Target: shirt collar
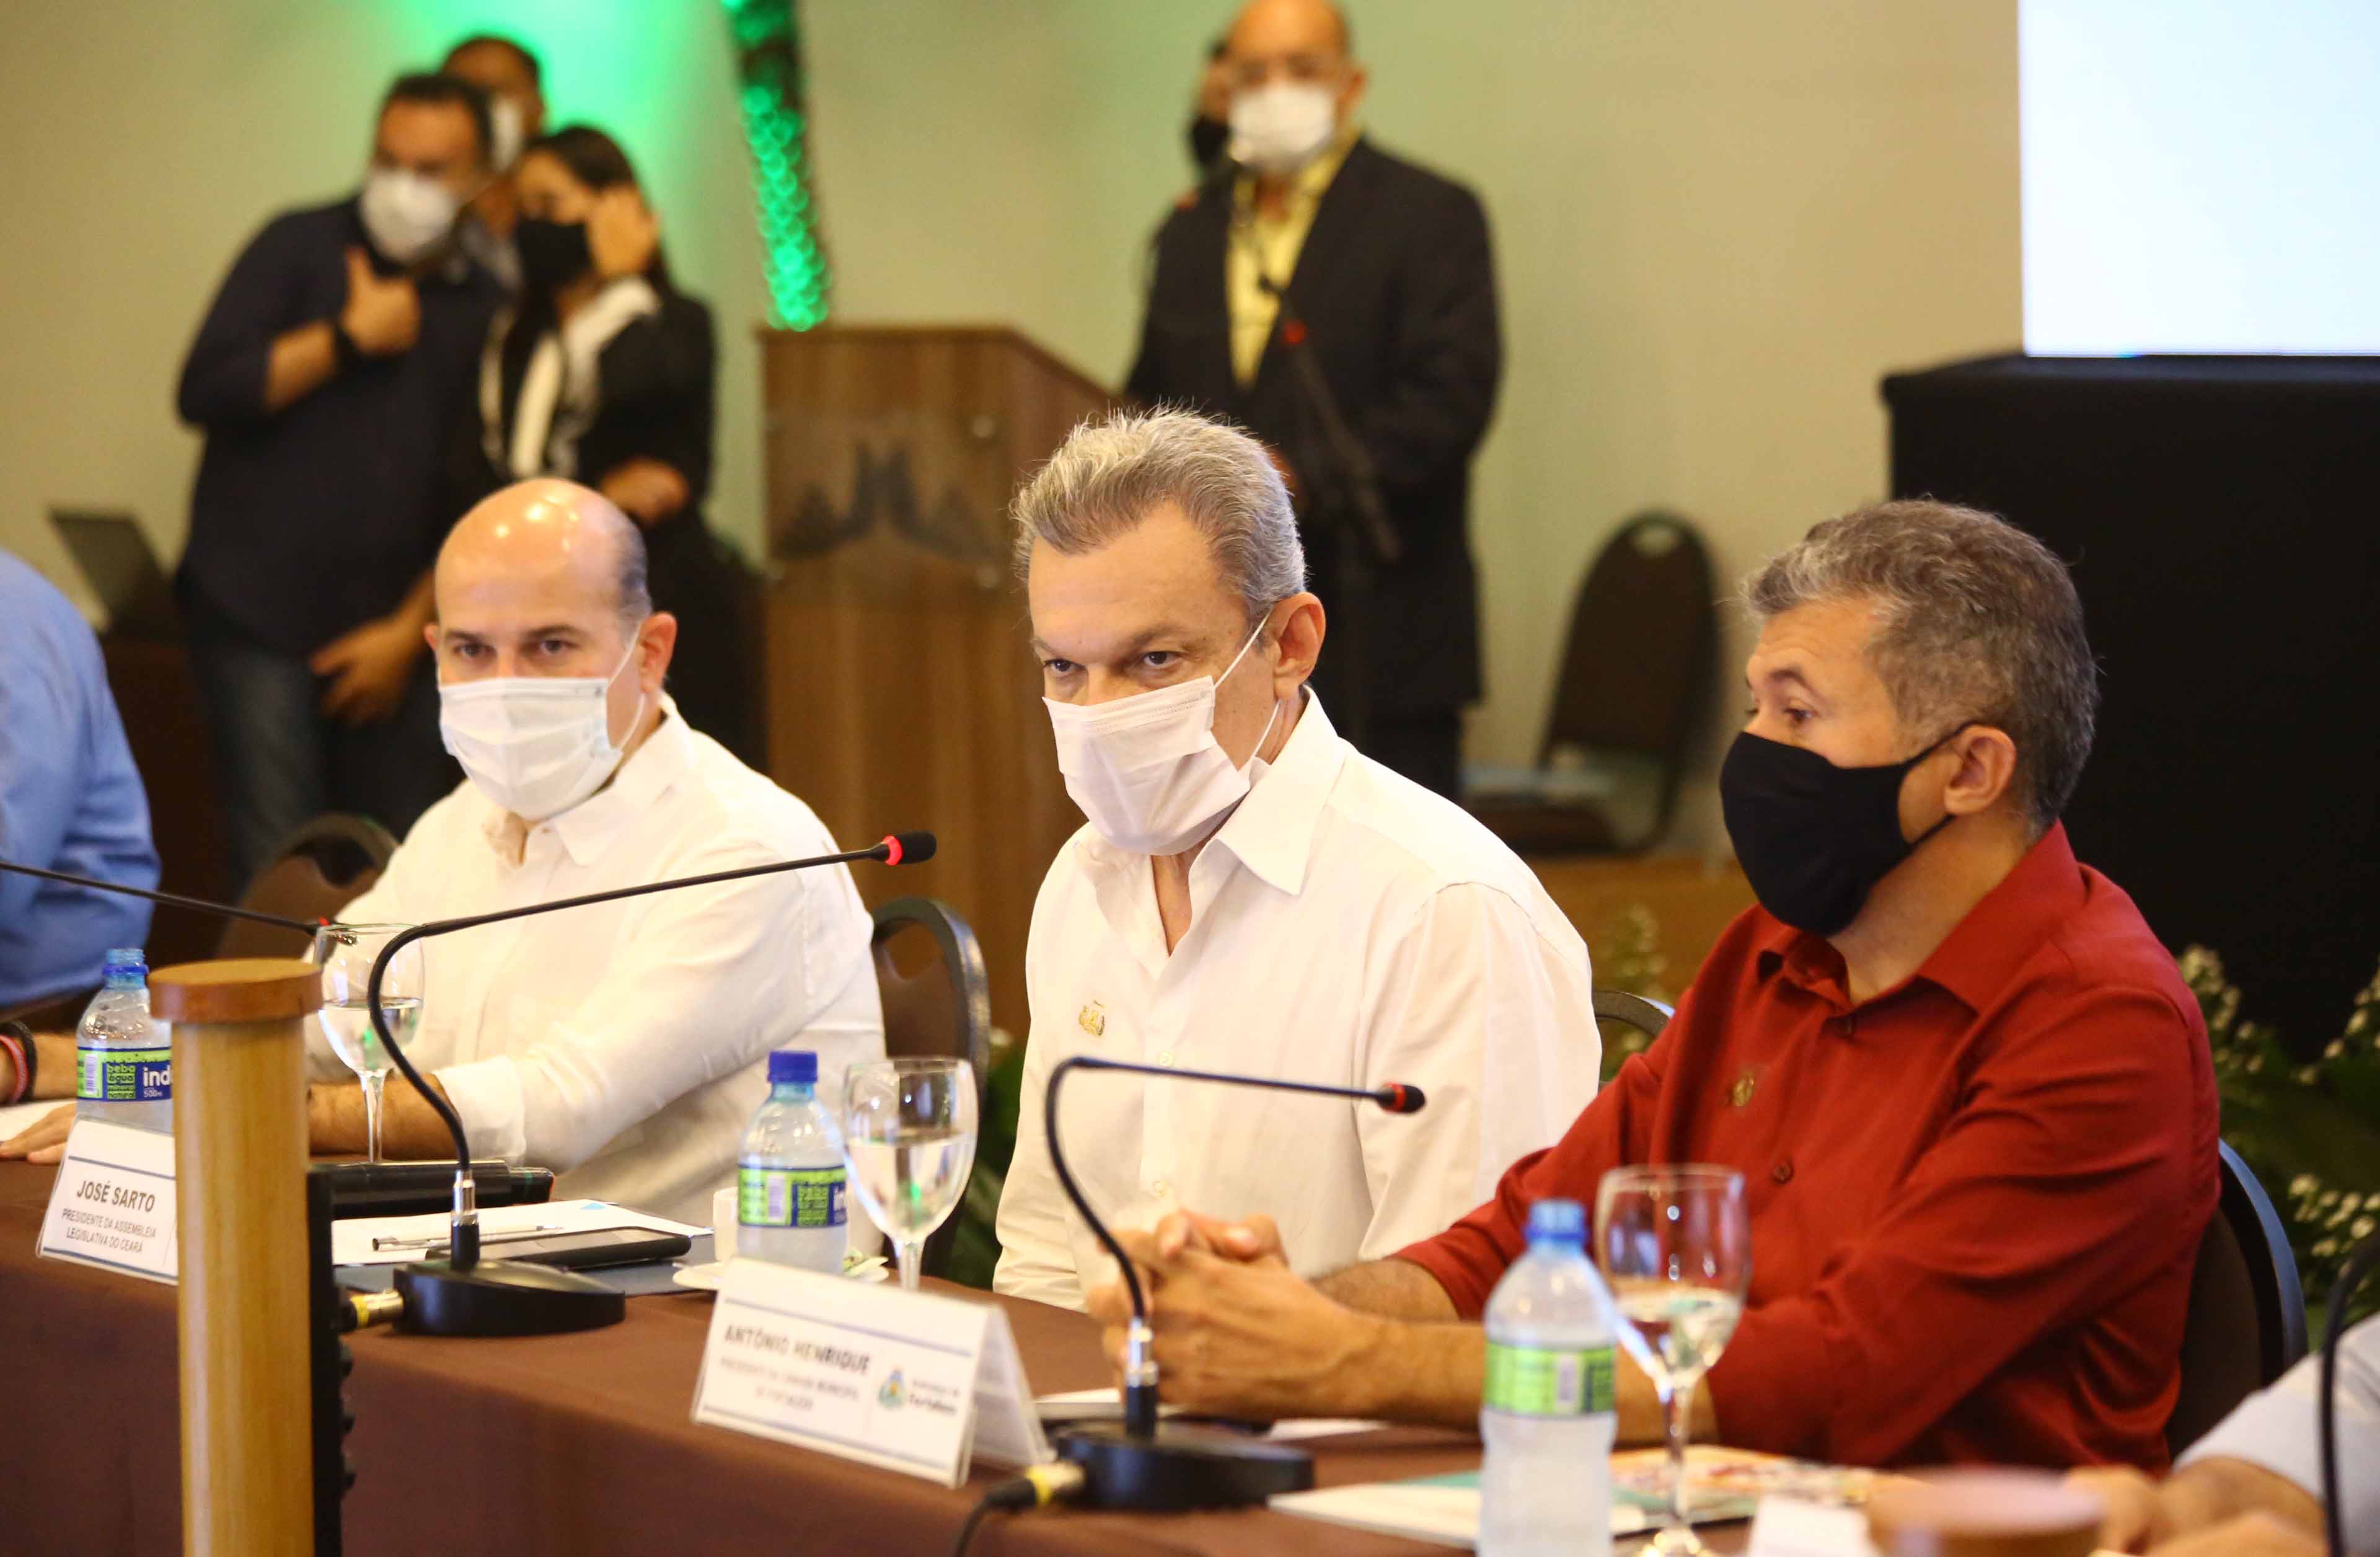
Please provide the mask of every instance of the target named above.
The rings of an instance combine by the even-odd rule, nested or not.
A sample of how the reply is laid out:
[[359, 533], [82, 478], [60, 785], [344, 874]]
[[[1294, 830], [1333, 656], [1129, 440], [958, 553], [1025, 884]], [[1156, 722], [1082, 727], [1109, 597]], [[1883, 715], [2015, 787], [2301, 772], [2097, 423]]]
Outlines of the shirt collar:
[[[1329, 145], [1293, 176], [1288, 204], [1293, 211], [1311, 209], [1319, 202], [1362, 133], [1361, 127], [1352, 120], [1339, 129]], [[1241, 211], [1253, 213], [1257, 179], [1253, 173], [1242, 172], [1234, 182], [1234, 201]]]
[[[551, 826], [573, 863], [583, 868], [590, 864], [690, 770], [695, 757], [692, 734], [667, 694], [662, 698], [663, 719], [596, 794], [539, 825]], [[482, 833], [505, 861], [518, 858], [510, 814], [482, 797], [488, 813], [482, 820]]]
[[[1304, 693], [1304, 708], [1278, 758], [1255, 777], [1250, 790], [1209, 841], [1208, 847], [1219, 845], [1279, 891], [1293, 894], [1301, 890], [1322, 813], [1353, 747], [1338, 735], [1310, 688]], [[1087, 827], [1077, 845], [1085, 864], [1108, 870], [1137, 866], [1145, 871], [1148, 857], [1118, 848]]]
[[[1976, 1013], [1985, 1009], [2057, 925], [2082, 908], [2085, 894], [2082, 872], [2061, 821], [2034, 842], [2012, 870], [1969, 911], [1912, 976], [1934, 983]], [[1805, 988], [1832, 981], [1840, 988], [1842, 976], [1841, 957], [1825, 939], [1770, 919], [1756, 943], [1756, 966], [1764, 978], [1783, 967]]]
[[1321, 815], [1353, 748], [1336, 734], [1318, 699], [1306, 692], [1302, 712], [1282, 749], [1212, 840], [1279, 891], [1293, 895], [1299, 892], [1311, 858]]

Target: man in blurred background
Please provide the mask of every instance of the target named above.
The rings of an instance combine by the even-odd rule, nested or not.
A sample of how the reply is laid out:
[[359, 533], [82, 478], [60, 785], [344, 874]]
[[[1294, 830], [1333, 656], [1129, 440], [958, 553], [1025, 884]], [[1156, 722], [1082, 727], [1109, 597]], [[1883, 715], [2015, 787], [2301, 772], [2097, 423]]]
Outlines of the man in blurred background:
[[1125, 387], [1136, 400], [1182, 404], [1245, 425], [1274, 449], [1295, 496], [1317, 591], [1331, 614], [1335, 654], [1318, 666], [1314, 688], [1362, 752], [1444, 795], [1460, 791], [1461, 709], [1480, 693], [1476, 591], [1467, 532], [1469, 463], [1485, 433], [1500, 374], [1498, 310], [1485, 213], [1470, 190], [1380, 151], [1363, 136], [1355, 117], [1367, 78], [1352, 55], [1346, 18], [1326, 0], [1252, 0], [1227, 35], [1229, 152], [1239, 175], [1210, 179], [1161, 228], [1138, 355]]
[[[11, 553], [0, 554], [0, 859], [153, 890], [160, 877], [143, 785], [132, 761], [93, 631], [59, 590]], [[0, 872], [0, 1009], [96, 985], [107, 949], [144, 943], [152, 906], [140, 899]], [[13, 1088], [0, 1080], [0, 1101], [13, 1096]]]
[[207, 434], [178, 581], [225, 797], [235, 888], [256, 874], [286, 833], [323, 810], [360, 811], [401, 833], [455, 779], [438, 742], [436, 694], [422, 634], [431, 616], [430, 568], [449, 521], [438, 504], [441, 477], [499, 290], [453, 243], [459, 211], [487, 182], [491, 133], [485, 96], [448, 75], [401, 77], [382, 100], [364, 186], [355, 196], [274, 217], [235, 262], [191, 347], [177, 390], [180, 416]]
[[455, 43], [440, 67], [446, 74], [471, 83], [487, 94], [492, 131], [490, 164], [493, 174], [471, 205], [456, 234], [459, 247], [513, 294], [519, 291], [522, 269], [512, 234], [519, 214], [513, 171], [526, 145], [544, 133], [546, 119], [541, 65], [537, 55], [517, 41], [497, 34], [482, 32]]

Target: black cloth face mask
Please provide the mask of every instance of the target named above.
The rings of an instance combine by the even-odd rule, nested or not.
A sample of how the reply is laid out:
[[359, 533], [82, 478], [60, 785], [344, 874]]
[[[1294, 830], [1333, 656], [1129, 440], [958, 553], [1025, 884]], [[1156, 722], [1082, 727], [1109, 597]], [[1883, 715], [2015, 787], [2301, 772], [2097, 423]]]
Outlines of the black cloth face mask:
[[583, 222], [565, 224], [540, 217], [523, 217], [515, 225], [514, 240], [519, 258], [524, 288], [536, 294], [549, 294], [591, 269], [593, 261], [586, 225]]
[[1808, 749], [1744, 733], [1738, 735], [1723, 763], [1718, 786], [1725, 825], [1757, 900], [1776, 919], [1809, 933], [1829, 937], [1852, 922], [1878, 882], [1954, 818], [1947, 814], [1913, 842], [1901, 836], [1899, 808], [1901, 785], [1910, 772], [1970, 725], [1961, 724], [1904, 762], [1844, 768]]
[[1215, 167], [1226, 146], [1230, 132], [1228, 123], [1202, 115], [1192, 117], [1186, 130], [1187, 144], [1195, 166], [1203, 175]]

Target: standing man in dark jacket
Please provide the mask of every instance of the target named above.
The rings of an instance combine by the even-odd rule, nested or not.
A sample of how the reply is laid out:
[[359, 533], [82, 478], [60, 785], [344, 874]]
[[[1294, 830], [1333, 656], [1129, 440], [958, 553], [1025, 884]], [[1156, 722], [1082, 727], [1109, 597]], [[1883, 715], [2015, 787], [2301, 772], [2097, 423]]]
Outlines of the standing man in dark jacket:
[[1232, 162], [1176, 211], [1161, 229], [1139, 352], [1126, 391], [1139, 401], [1178, 403], [1244, 424], [1273, 448], [1295, 497], [1316, 590], [1330, 613], [1333, 642], [1350, 647], [1318, 671], [1314, 688], [1366, 754], [1447, 796], [1459, 794], [1461, 709], [1480, 693], [1476, 587], [1467, 532], [1469, 462], [1487, 429], [1501, 369], [1498, 313], [1486, 215], [1472, 191], [1376, 148], [1354, 123], [1366, 76], [1353, 58], [1345, 18], [1328, 0], [1251, 0], [1230, 30]]
[[235, 262], [192, 346], [177, 390], [180, 416], [207, 434], [178, 581], [226, 804], [235, 888], [258, 872], [287, 833], [325, 809], [367, 813], [399, 833], [457, 780], [440, 743], [436, 690], [422, 632], [431, 614], [429, 571], [454, 515], [440, 508], [443, 456], [468, 400], [497, 286], [453, 246], [456, 214], [489, 176], [490, 122], [484, 95], [452, 76], [401, 77], [382, 100], [366, 181], [357, 196], [273, 218]]

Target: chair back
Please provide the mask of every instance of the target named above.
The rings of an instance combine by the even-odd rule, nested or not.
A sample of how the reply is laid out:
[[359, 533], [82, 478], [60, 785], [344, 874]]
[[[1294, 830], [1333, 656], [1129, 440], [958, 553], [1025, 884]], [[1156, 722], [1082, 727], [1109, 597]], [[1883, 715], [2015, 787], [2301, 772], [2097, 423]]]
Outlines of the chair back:
[[[991, 1022], [987, 969], [977, 938], [964, 918], [943, 902], [921, 896], [906, 896], [888, 901], [874, 911], [872, 948], [883, 1013], [887, 1058], [944, 1057], [968, 1060], [976, 1082], [979, 1139], [988, 1101]], [[926, 1241], [922, 1264], [925, 1274], [945, 1276], [957, 1230], [956, 1211]], [[915, 930], [930, 938], [938, 955], [915, 974], [905, 974], [894, 958], [892, 943]]]
[[[376, 882], [396, 847], [396, 840], [380, 823], [360, 816], [333, 813], [314, 819], [293, 833], [242, 895], [240, 906], [302, 920], [333, 918]], [[311, 949], [310, 935], [249, 920], [227, 920], [216, 944], [216, 958], [308, 957]]]
[[1614, 1021], [1634, 1028], [1650, 1040], [1658, 1038], [1674, 1014], [1674, 1008], [1670, 1005], [1626, 991], [1597, 989], [1592, 994], [1593, 1013], [1598, 1021]]
[[2299, 1277], [2284, 1226], [2254, 1174], [2228, 1143], [2219, 1145], [2222, 1198], [2202, 1237], [2195, 1260], [2180, 1363], [2180, 1392], [2166, 1430], [2168, 1447], [2176, 1455], [2208, 1431], [2250, 1394], [2273, 1383], [2307, 1352], [2307, 1326]]
[[1550, 767], [1557, 748], [1567, 746], [1651, 759], [1658, 767], [1654, 837], [1666, 832], [1674, 809], [1688, 743], [1694, 735], [1708, 697], [1718, 636], [1715, 588], [1707, 551], [1694, 528], [1675, 514], [1655, 510], [1626, 521], [1596, 557], [1575, 598], [1538, 764]]

